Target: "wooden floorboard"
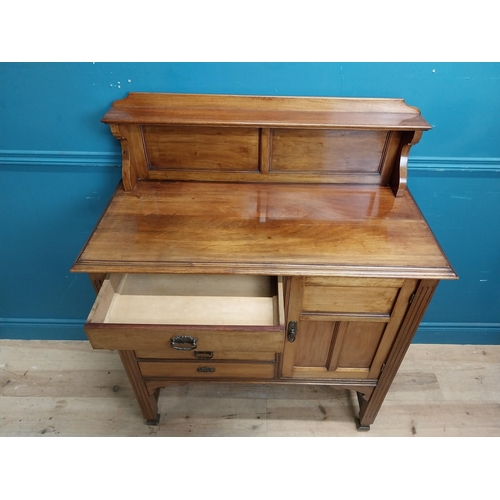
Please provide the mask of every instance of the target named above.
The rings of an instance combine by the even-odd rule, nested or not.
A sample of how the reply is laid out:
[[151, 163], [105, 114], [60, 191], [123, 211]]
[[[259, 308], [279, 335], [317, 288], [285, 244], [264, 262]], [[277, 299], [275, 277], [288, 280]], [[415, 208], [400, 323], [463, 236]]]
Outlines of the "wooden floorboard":
[[117, 353], [109, 351], [93, 351], [87, 342], [61, 341], [14, 341], [0, 340], [0, 436], [342, 436], [365, 437], [392, 436], [500, 436], [500, 346], [412, 345], [376, 420], [369, 432], [360, 433], [355, 429], [354, 416], [357, 411], [355, 393], [319, 386], [296, 386], [242, 385], [193, 383], [171, 386], [162, 390], [159, 407], [161, 423], [156, 428], [145, 425]]

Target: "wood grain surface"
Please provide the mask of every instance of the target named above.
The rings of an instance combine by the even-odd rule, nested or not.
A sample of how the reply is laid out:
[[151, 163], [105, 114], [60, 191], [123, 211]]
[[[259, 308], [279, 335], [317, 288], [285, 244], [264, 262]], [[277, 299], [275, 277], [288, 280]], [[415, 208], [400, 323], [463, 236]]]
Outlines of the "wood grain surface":
[[72, 271], [95, 273], [102, 272], [188, 272], [287, 275], [390, 277], [406, 277], [452, 279], [456, 276], [409, 192], [396, 199], [388, 187], [364, 186], [315, 185], [164, 182], [141, 181], [132, 192], [118, 190], [103, 217], [73, 267]]

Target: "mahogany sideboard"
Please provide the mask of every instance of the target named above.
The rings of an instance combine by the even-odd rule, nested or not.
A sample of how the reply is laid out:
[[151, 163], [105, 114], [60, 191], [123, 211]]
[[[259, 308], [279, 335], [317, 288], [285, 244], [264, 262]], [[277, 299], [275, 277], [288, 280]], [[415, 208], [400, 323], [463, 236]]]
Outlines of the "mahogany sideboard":
[[161, 388], [171, 383], [189, 381], [300, 384], [319, 384], [356, 391], [359, 402], [358, 429], [367, 429], [373, 423], [440, 279], [457, 279], [456, 275], [406, 186], [408, 153], [430, 127], [418, 110], [399, 99], [365, 99], [133, 93], [114, 103], [103, 119], [122, 146], [122, 181], [71, 270], [89, 274], [98, 295], [84, 328], [93, 348], [118, 350], [144, 418], [149, 425], [159, 423], [157, 403]]

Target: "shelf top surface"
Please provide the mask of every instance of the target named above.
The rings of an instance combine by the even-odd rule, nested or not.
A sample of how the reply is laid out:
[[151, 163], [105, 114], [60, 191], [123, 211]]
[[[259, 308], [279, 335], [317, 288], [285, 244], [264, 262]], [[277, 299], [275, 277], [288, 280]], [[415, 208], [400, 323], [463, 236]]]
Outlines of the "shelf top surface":
[[454, 279], [456, 276], [408, 190], [402, 198], [395, 198], [389, 187], [354, 185], [320, 185], [139, 181], [132, 192], [125, 192], [120, 185], [107, 209], [72, 268], [75, 272], [129, 272], [297, 275]]
[[418, 109], [408, 105], [401, 99], [340, 98], [314, 97], [243, 96], [233, 95], [187, 94], [131, 93], [124, 99], [116, 101], [101, 121], [110, 124], [227, 126], [294, 128], [384, 129], [391, 130], [427, 130], [431, 128]]

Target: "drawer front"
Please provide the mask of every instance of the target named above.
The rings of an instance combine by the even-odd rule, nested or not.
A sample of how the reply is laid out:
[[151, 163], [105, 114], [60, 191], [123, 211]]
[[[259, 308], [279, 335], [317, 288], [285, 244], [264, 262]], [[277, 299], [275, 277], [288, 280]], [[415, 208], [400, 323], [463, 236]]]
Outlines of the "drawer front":
[[152, 350], [144, 349], [135, 349], [135, 357], [142, 360], [145, 359], [184, 360], [194, 361], [197, 360], [229, 361], [227, 360], [238, 361], [265, 361], [274, 362], [276, 358], [276, 352], [262, 352], [258, 351], [252, 352], [226, 351], [204, 351], [200, 350], [184, 351], [169, 349]]
[[[87, 323], [84, 328], [92, 347], [100, 349], [133, 350], [139, 350], [161, 352], [163, 357], [177, 356], [177, 352], [188, 353], [192, 351], [237, 352], [281, 352], [284, 344], [284, 328], [278, 327], [268, 328], [248, 328], [217, 330], [212, 328], [202, 329], [198, 327], [172, 327], [152, 325], [114, 325], [110, 324], [92, 325]], [[179, 336], [193, 339], [185, 343], [173, 340]], [[180, 350], [179, 347], [187, 347], [188, 351]], [[178, 348], [173, 348], [172, 344]]]
[[318, 312], [349, 314], [380, 314], [389, 315], [392, 311], [403, 280], [391, 279], [374, 279], [312, 278], [308, 278], [305, 282], [302, 311], [307, 312]]
[[148, 378], [178, 378], [201, 379], [232, 379], [236, 378], [243, 379], [271, 379], [275, 377], [275, 363], [256, 363], [192, 362], [139, 362], [139, 367], [143, 377]]

